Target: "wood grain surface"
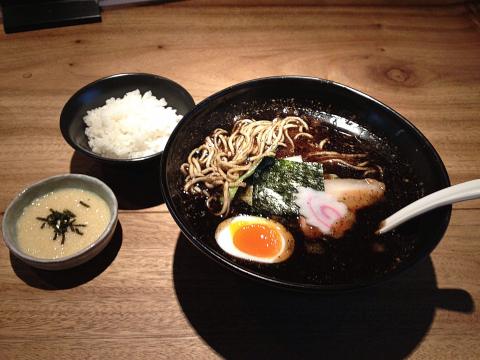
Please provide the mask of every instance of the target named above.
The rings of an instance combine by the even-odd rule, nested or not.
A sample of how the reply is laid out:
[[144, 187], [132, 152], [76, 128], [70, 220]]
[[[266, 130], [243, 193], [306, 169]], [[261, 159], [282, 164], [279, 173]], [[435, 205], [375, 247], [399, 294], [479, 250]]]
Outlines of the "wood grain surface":
[[365, 6], [320, 6], [309, 0], [296, 7], [285, 1], [274, 5], [270, 2], [242, 2], [188, 1], [160, 5], [110, 9], [102, 13], [102, 23], [0, 36], [0, 209], [2, 216], [11, 199], [27, 185], [51, 175], [72, 172], [91, 174], [105, 180], [115, 191], [120, 203], [120, 224], [110, 245], [100, 256], [79, 268], [57, 273], [32, 269], [10, 255], [6, 247], [0, 245], [0, 359], [58, 359], [257, 358], [479, 359], [480, 355], [480, 324], [477, 307], [480, 302], [480, 200], [455, 205], [447, 234], [431, 256], [410, 272], [385, 285], [363, 292], [331, 297], [291, 293], [258, 285], [239, 277], [218, 266], [194, 249], [180, 233], [162, 201], [156, 167], [128, 173], [102, 166], [74, 152], [61, 137], [58, 117], [65, 102], [80, 87], [100, 77], [119, 72], [149, 72], [172, 78], [189, 90], [197, 102], [222, 88], [252, 78], [283, 74], [301, 74], [331, 79], [366, 92], [400, 112], [424, 133], [441, 155], [453, 184], [480, 177], [480, 8], [477, 3], [433, 2], [418, 6], [377, 6], [381, 1]]

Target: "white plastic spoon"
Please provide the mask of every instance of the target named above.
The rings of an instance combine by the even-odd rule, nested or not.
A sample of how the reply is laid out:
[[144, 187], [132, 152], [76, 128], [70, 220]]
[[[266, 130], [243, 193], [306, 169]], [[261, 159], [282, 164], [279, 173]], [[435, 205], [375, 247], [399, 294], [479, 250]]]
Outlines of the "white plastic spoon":
[[439, 207], [457, 202], [479, 198], [480, 198], [480, 179], [476, 179], [449, 187], [438, 191], [428, 195], [408, 205], [387, 218], [381, 222], [379, 228], [376, 232], [378, 234], [382, 234], [389, 231], [412, 218]]

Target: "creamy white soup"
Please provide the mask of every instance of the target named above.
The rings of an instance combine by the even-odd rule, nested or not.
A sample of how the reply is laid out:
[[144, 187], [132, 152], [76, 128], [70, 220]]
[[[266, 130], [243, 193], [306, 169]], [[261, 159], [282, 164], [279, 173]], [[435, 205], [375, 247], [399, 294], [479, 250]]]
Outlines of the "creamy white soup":
[[17, 222], [17, 241], [19, 249], [27, 254], [38, 258], [49, 259], [55, 259], [71, 255], [87, 247], [99, 238], [109, 223], [111, 216], [107, 203], [99, 196], [92, 192], [77, 188], [65, 188], [50, 192], [36, 199], [24, 209]]

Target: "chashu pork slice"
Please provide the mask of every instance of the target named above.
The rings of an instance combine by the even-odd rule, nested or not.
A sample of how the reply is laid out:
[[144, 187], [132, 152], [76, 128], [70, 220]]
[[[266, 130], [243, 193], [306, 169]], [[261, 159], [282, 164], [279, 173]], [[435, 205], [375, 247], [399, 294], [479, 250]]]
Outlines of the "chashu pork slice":
[[335, 197], [340, 202], [344, 203], [348, 209], [354, 211], [372, 205], [384, 197], [385, 189], [385, 185], [384, 183], [374, 179], [350, 179], [348, 178], [344, 179], [339, 178], [335, 179], [328, 179], [324, 180], [325, 192]]

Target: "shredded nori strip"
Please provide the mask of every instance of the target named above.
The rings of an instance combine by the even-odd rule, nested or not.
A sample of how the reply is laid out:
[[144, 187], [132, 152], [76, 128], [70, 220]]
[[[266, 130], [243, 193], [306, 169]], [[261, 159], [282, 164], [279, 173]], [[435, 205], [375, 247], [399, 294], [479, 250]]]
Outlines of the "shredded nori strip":
[[76, 215], [72, 212], [70, 210], [66, 209], [61, 212], [51, 209], [49, 209], [50, 213], [46, 218], [40, 217], [35, 218], [42, 221], [41, 230], [47, 225], [53, 229], [54, 233], [52, 240], [56, 240], [59, 235], [61, 235], [61, 244], [63, 245], [65, 241], [65, 233], [69, 230], [83, 236], [83, 232], [79, 231], [77, 227], [86, 227], [86, 224], [75, 224], [76, 219]]
[[86, 203], [80, 200], [79, 203], [83, 206], [87, 208], [88, 208], [91, 206]]
[[323, 172], [323, 168], [320, 163], [306, 162], [297, 162], [288, 160], [271, 158], [266, 158], [258, 168], [253, 177], [253, 194], [252, 205], [256, 212], [282, 216], [289, 215], [298, 215], [299, 211], [298, 207], [295, 203], [295, 195], [298, 191], [298, 187], [308, 187], [320, 191], [324, 191]]

